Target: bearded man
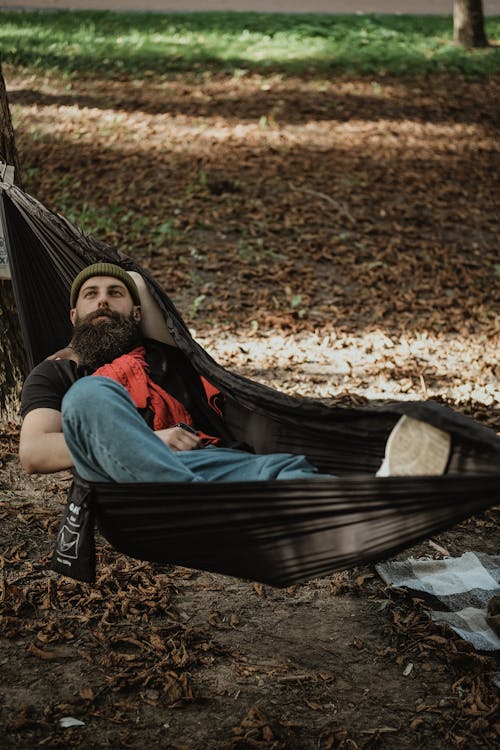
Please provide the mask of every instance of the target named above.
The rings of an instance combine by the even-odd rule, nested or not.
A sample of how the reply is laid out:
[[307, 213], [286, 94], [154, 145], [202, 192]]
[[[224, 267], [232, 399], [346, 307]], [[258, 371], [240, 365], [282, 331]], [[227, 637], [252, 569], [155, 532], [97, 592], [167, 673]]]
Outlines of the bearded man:
[[[142, 276], [110, 263], [96, 263], [82, 270], [73, 281], [70, 297], [70, 318], [75, 330], [68, 352], [43, 361], [29, 375], [24, 386], [21, 401], [22, 426], [20, 440], [20, 457], [23, 468], [29, 473], [47, 473], [72, 468], [84, 479], [91, 482], [163, 482], [242, 481], [322, 477], [304, 456], [288, 454], [254, 455], [247, 446], [236, 445], [224, 422], [224, 406], [222, 394], [198, 374], [185, 355], [176, 347], [160, 310], [151, 296]], [[429, 425], [404, 416], [397, 424], [388, 440], [384, 462], [378, 475], [440, 474], [445, 471], [450, 450], [450, 436]]]
[[236, 446], [223, 420], [223, 400], [221, 394], [197, 373], [189, 361], [176, 346], [140, 274], [132, 274], [111, 263], [96, 263], [79, 272], [72, 285], [70, 299], [70, 318], [74, 327], [69, 356], [49, 358], [38, 365], [27, 378], [21, 398], [22, 426], [20, 440], [20, 457], [23, 468], [29, 473], [47, 473], [72, 468], [86, 481], [145, 482], [235, 481], [303, 478], [321, 475], [303, 456], [284, 454], [255, 455], [245, 446]]

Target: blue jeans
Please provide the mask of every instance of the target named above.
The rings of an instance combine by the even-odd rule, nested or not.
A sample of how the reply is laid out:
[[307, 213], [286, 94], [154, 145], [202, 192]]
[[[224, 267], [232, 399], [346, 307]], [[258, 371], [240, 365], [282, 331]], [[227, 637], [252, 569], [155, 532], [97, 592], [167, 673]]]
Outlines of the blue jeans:
[[173, 451], [156, 436], [137, 411], [126, 389], [111, 379], [99, 376], [89, 376], [76, 381], [64, 397], [62, 407], [62, 429], [77, 473], [84, 479], [91, 482], [158, 482], [241, 481], [308, 478], [321, 476], [305, 457], [288, 454], [253, 455], [244, 451], [209, 446], [203, 449], [188, 451]]

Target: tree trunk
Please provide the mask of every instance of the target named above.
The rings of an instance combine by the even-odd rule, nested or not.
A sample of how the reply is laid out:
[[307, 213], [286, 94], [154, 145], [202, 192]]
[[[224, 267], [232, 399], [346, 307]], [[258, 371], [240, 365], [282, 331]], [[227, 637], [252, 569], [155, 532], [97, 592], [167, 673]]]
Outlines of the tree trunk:
[[485, 32], [483, 6], [482, 0], [454, 0], [453, 14], [454, 32], [454, 42], [468, 48], [488, 47], [488, 41]]
[[[18, 417], [19, 393], [27, 368], [21, 336], [18, 317], [16, 311], [12, 289], [12, 285], [9, 280], [1, 279], [0, 284], [0, 424], [9, 421], [17, 421]], [[20, 185], [19, 163], [3, 74], [0, 65], [0, 160], [16, 167], [15, 182]]]

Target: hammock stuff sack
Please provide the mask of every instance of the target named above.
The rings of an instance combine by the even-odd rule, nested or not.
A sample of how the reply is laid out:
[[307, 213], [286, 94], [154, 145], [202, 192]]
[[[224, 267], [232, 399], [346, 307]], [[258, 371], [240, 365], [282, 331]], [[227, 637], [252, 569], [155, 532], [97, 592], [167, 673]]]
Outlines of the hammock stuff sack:
[[[92, 580], [95, 571], [94, 522], [115, 549], [137, 559], [207, 570], [282, 586], [383, 558], [500, 502], [500, 441], [495, 432], [447, 407], [431, 402], [398, 402], [354, 408], [331, 407], [312, 399], [291, 397], [224, 369], [194, 340], [170, 299], [160, 286], [130, 258], [88, 236], [14, 186], [1, 185], [0, 204], [13, 283], [28, 360], [31, 366], [67, 344], [72, 334], [68, 314], [70, 285], [75, 275], [88, 264], [107, 260], [143, 274], [179, 349], [199, 373], [220, 389], [225, 398], [224, 419], [235, 441], [249, 444], [256, 453], [285, 452], [303, 454], [323, 472], [337, 475], [329, 479], [262, 482], [141, 484], [90, 483], [74, 478], [52, 565], [59, 571], [84, 580]], [[450, 433], [453, 445], [446, 475], [434, 477], [376, 477], [391, 429], [403, 413]]]

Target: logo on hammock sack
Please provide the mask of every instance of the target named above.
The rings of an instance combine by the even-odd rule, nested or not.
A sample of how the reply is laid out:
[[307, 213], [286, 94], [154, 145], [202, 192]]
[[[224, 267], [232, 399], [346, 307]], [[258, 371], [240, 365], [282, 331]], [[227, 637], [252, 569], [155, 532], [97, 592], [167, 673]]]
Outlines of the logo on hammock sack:
[[57, 553], [62, 556], [67, 558], [76, 559], [78, 558], [78, 549], [80, 534], [70, 529], [68, 526], [64, 525], [60, 530], [57, 540]]

